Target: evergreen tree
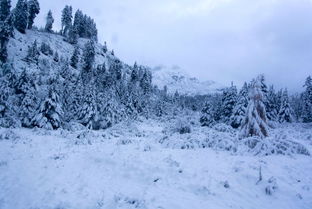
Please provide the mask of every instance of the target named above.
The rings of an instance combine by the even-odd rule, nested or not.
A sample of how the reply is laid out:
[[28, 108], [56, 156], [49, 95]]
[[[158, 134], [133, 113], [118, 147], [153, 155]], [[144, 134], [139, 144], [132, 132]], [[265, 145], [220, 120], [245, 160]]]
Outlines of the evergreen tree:
[[273, 85], [271, 85], [267, 93], [267, 98], [266, 109], [268, 120], [272, 121], [276, 121], [277, 120], [278, 110], [279, 105], [277, 103], [277, 96], [274, 89]]
[[82, 57], [83, 61], [83, 69], [86, 71], [91, 71], [92, 68], [95, 61], [95, 49], [94, 42], [92, 41], [88, 41], [85, 45], [84, 50], [83, 48], [83, 53]]
[[221, 110], [222, 108], [221, 117], [222, 121], [226, 123], [228, 123], [230, 120], [231, 115], [233, 114], [233, 110], [236, 103], [237, 97], [237, 91], [236, 86], [233, 86], [233, 85], [229, 88], [224, 89], [222, 99]]
[[27, 1], [25, 0], [18, 0], [16, 6], [16, 7], [14, 10], [14, 25], [17, 30], [22, 33], [25, 33], [27, 27], [28, 21], [28, 16]]
[[[14, 16], [10, 15], [3, 21], [0, 21], [0, 61], [4, 63], [7, 61], [8, 56], [7, 49], [7, 45], [11, 36], [12, 38], [14, 34], [13, 23], [13, 17]], [[2, 15], [3, 17], [5, 16], [3, 15]]]
[[0, 0], [0, 21], [3, 22], [8, 18], [10, 14], [11, 4], [11, 0]]
[[311, 76], [307, 76], [309, 77], [306, 79], [304, 87], [306, 88], [303, 94], [302, 93], [303, 105], [303, 122], [307, 123], [312, 122], [312, 80]]
[[215, 124], [213, 108], [211, 103], [210, 102], [206, 102], [203, 109], [202, 108], [200, 120], [201, 126], [206, 126], [210, 127]]
[[70, 64], [73, 68], [77, 69], [79, 60], [80, 51], [78, 47], [75, 47], [73, 54], [70, 60]]
[[72, 7], [67, 5], [66, 5], [64, 9], [62, 11], [62, 34], [65, 36], [67, 36], [68, 32], [72, 26], [72, 17], [73, 19], [72, 12]]
[[241, 131], [240, 136], [242, 138], [254, 136], [258, 136], [262, 138], [268, 136], [268, 132], [267, 119], [265, 109], [265, 107], [263, 103], [263, 95], [261, 87], [261, 78], [262, 77], [258, 78], [252, 82], [249, 94], [249, 103], [247, 109], [246, 116], [243, 122]]
[[102, 49], [104, 53], [105, 54], [106, 54], [108, 50], [107, 45], [107, 43], [105, 41]]
[[59, 94], [56, 89], [55, 85], [56, 81], [54, 81], [52, 86], [50, 86], [48, 95], [46, 99], [41, 103], [40, 107], [32, 121], [32, 124], [37, 127], [46, 129], [51, 130], [60, 128], [62, 124], [63, 111], [61, 103]]
[[231, 126], [234, 128], [239, 128], [242, 124], [244, 120], [246, 114], [248, 103], [248, 88], [247, 83], [244, 83], [244, 84], [238, 96], [237, 101], [233, 110], [233, 113], [230, 120]]
[[33, 44], [28, 49], [26, 59], [25, 57], [26, 62], [31, 63], [32, 63], [32, 62], [37, 64], [39, 59], [40, 53], [37, 45], [37, 41], [35, 40]]
[[52, 28], [53, 28], [54, 19], [52, 13], [52, 12], [50, 9], [47, 15], [46, 20], [45, 31], [51, 33], [53, 32]]
[[59, 62], [59, 55], [57, 51], [56, 51], [54, 55], [53, 59], [55, 62]]
[[71, 44], [77, 44], [78, 42], [78, 37], [79, 37], [76, 27], [71, 26], [71, 28], [70, 26], [68, 30], [67, 41]]
[[36, 0], [29, 0], [28, 3], [28, 24], [27, 28], [30, 29], [32, 29], [33, 23], [34, 25], [34, 20], [39, 13], [40, 11], [40, 6], [38, 1]]
[[82, 12], [80, 11], [82, 10], [77, 10], [74, 17], [74, 21], [73, 26], [77, 33], [79, 37], [83, 37], [82, 35], [84, 32], [84, 26], [83, 22], [84, 16]]
[[286, 88], [283, 92], [281, 105], [278, 116], [279, 116], [279, 122], [281, 123], [288, 122], [292, 122], [293, 120], [292, 111], [289, 103], [289, 99], [287, 90]]

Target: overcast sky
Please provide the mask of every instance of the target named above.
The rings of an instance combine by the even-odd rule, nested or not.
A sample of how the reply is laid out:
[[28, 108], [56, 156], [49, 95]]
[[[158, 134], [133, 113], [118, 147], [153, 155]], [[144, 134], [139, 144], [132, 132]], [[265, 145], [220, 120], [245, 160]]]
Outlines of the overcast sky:
[[38, 0], [41, 4], [41, 13], [37, 19], [37, 25], [43, 25], [45, 16], [49, 8], [53, 10], [55, 18], [55, 28], [59, 28], [61, 11], [66, 4], [72, 5], [75, 10], [78, 8], [95, 19], [99, 32], [99, 42], [107, 41], [109, 49], [114, 49], [116, 55], [129, 64], [139, 61], [138, 63], [151, 66], [164, 65], [170, 66], [177, 65], [192, 75], [204, 79], [216, 81], [227, 86], [232, 81], [239, 85], [244, 81], [248, 80], [260, 73], [264, 73], [270, 83], [275, 83], [277, 87], [287, 87], [292, 91], [300, 91], [307, 75], [312, 73], [312, 0], [306, 0], [88, 0]]

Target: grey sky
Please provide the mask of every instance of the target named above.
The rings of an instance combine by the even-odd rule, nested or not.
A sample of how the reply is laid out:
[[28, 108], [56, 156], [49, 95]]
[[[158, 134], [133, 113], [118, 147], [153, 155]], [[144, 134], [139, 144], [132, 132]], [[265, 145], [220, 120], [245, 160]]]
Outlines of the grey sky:
[[312, 73], [312, 0], [306, 0], [88, 0], [39, 0], [41, 4], [41, 13], [37, 20], [37, 25], [43, 25], [45, 15], [50, 7], [53, 11], [56, 20], [55, 27], [59, 29], [61, 9], [67, 4], [72, 5], [76, 11], [77, 7], [94, 18], [98, 26], [100, 42], [107, 41], [109, 48], [113, 48], [118, 57], [130, 64], [135, 62], [151, 66], [162, 65], [172, 66], [177, 65], [189, 73], [202, 79], [213, 80], [226, 85], [233, 81], [239, 85], [244, 81], [248, 81], [257, 74], [264, 73], [270, 83], [275, 83], [277, 87], [288, 87], [292, 91], [300, 90], [307, 75]]

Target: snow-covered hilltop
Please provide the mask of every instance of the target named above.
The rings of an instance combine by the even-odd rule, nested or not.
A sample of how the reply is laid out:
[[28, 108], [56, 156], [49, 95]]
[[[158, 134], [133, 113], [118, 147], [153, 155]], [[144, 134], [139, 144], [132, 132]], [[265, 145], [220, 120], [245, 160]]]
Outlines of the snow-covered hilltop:
[[213, 93], [220, 92], [224, 86], [213, 81], [202, 81], [195, 77], [192, 77], [185, 72], [184, 70], [177, 66], [170, 67], [162, 66], [157, 66], [152, 69], [153, 79], [153, 84], [157, 85], [161, 90], [166, 85], [168, 89], [168, 93], [173, 94], [177, 91], [178, 92], [183, 95], [187, 95], [191, 96], [198, 95], [205, 95]]

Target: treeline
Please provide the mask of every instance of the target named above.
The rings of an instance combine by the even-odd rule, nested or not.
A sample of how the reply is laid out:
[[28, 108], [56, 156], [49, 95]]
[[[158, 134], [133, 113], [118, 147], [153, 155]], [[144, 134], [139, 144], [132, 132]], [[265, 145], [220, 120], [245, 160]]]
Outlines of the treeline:
[[[21, 33], [26, 33], [26, 29], [32, 29], [34, 24], [34, 20], [40, 11], [40, 5], [38, 0], [18, 0], [16, 5], [14, 9], [11, 9], [11, 0], [0, 0], [0, 61], [4, 63], [7, 61], [7, 45], [10, 38], [14, 36], [14, 27]], [[84, 14], [81, 10], [77, 10], [73, 19], [73, 12], [71, 6], [66, 6], [62, 11], [61, 24], [62, 22], [62, 29], [58, 33], [64, 36], [66, 41], [72, 44], [76, 44], [78, 38], [87, 38], [97, 42], [97, 37], [98, 33], [95, 21], [90, 17]], [[47, 14], [46, 18], [46, 22], [45, 26], [43, 30], [50, 33], [54, 32], [53, 29], [54, 19], [51, 9]]]
[[[268, 87], [266, 83], [263, 74], [257, 78], [257, 83], [259, 83], [259, 88], [261, 92], [261, 103], [263, 103], [265, 117], [267, 121], [277, 122], [281, 123], [288, 122], [288, 123], [295, 122], [302, 122], [307, 123], [312, 122], [312, 80], [310, 76], [306, 79], [304, 86], [306, 90], [302, 93], [289, 96], [287, 89], [281, 89], [277, 92], [272, 85]], [[207, 101], [202, 110], [202, 115], [200, 119], [202, 126], [211, 126], [217, 123], [225, 123], [232, 126], [234, 128], [241, 128], [248, 113], [248, 106], [253, 95], [250, 95], [255, 81], [249, 83], [245, 83], [238, 93], [237, 87], [233, 85], [223, 90], [222, 94], [217, 94]]]

